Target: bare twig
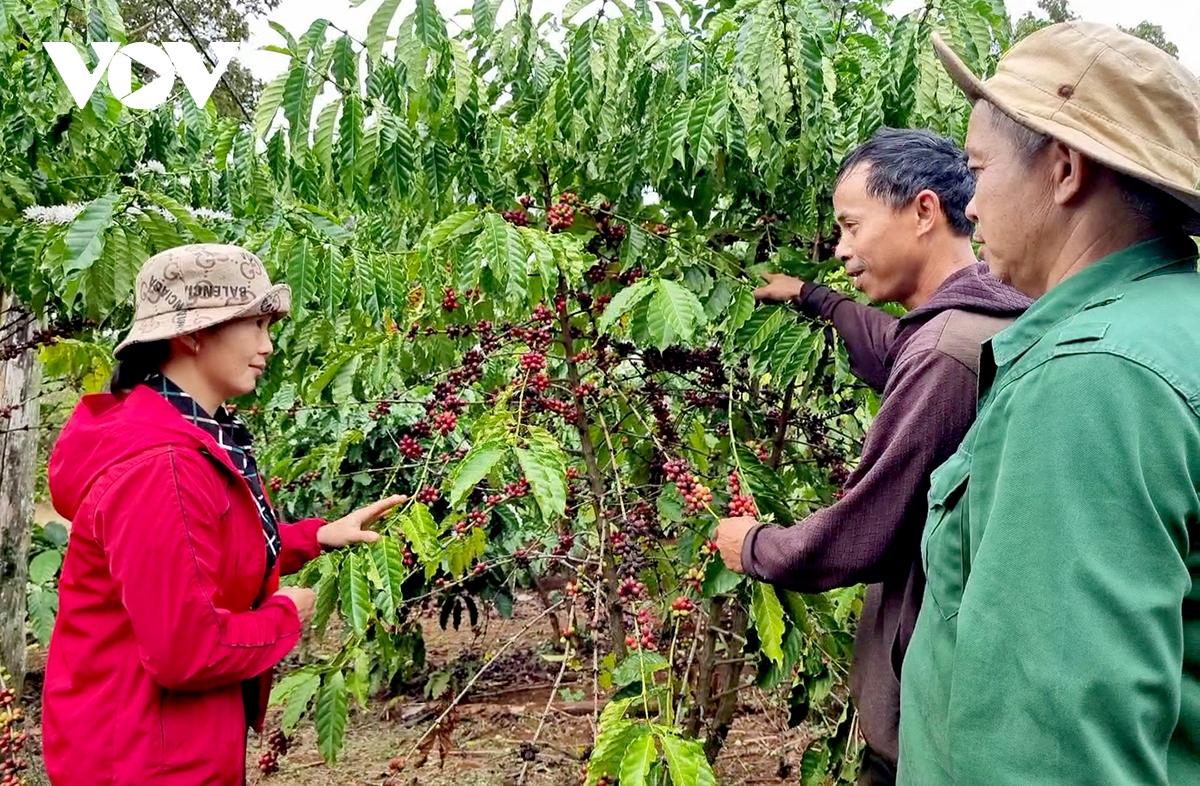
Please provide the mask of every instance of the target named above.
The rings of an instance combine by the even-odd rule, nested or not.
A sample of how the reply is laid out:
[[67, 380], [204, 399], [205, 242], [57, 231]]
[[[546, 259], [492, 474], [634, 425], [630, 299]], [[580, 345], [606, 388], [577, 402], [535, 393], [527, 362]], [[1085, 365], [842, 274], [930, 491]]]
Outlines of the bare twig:
[[442, 722], [458, 705], [475, 684], [490, 667], [494, 663], [515, 643], [523, 639], [525, 633], [557, 607], [561, 605], [561, 601], [530, 620], [519, 632], [502, 644], [493, 657], [484, 664], [468, 682], [441, 714], [426, 730], [407, 752], [404, 759], [411, 757], [419, 748], [432, 731], [438, 728]]
[[[570, 643], [564, 652], [560, 668], [554, 687], [549, 696], [537, 728], [530, 742], [531, 745], [535, 745], [540, 737], [564, 676], [571, 651]], [[524, 784], [530, 761], [525, 760], [518, 778], [518, 786]], [[569, 621], [573, 618], [573, 614]]]

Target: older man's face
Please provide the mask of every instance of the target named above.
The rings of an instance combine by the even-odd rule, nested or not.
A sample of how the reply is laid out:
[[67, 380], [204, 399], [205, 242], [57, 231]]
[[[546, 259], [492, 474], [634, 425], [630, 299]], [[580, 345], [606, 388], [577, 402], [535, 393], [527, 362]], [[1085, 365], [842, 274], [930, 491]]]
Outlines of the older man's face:
[[982, 100], [976, 104], [969, 122], [966, 146], [969, 166], [977, 178], [975, 193], [966, 210], [967, 217], [976, 224], [975, 238], [984, 245], [979, 253], [994, 275], [1028, 295], [1037, 297], [1044, 293], [1046, 282], [1039, 255], [1039, 238], [1044, 237], [1045, 222], [1052, 206], [1044, 165], [1037, 160], [1025, 161], [1003, 129], [997, 128], [989, 114], [998, 111]]

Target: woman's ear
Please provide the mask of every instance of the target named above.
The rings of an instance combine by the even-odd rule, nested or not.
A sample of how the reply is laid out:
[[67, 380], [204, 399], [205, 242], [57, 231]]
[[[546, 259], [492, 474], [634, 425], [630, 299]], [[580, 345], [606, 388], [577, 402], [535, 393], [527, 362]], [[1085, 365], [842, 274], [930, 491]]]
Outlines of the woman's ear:
[[179, 355], [198, 355], [199, 351], [199, 347], [198, 334], [192, 333], [170, 339], [170, 343], [173, 351], [172, 354]]

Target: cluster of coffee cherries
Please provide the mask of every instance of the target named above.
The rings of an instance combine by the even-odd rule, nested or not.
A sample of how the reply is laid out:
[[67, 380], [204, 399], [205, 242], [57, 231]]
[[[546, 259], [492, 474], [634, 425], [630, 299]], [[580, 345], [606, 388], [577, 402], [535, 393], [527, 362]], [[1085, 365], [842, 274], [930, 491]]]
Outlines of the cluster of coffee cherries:
[[641, 351], [642, 361], [647, 371], [655, 372], [664, 371], [679, 374], [683, 374], [714, 366], [720, 370], [720, 348], [715, 346], [692, 350], [676, 345], [660, 350], [654, 346]]
[[545, 353], [538, 351], [531, 351], [523, 354], [520, 359], [520, 365], [522, 369], [527, 372], [533, 373], [541, 371], [545, 369], [546, 363]]
[[658, 382], [651, 380], [642, 387], [641, 396], [653, 416], [656, 429], [665, 442], [672, 443], [677, 441], [678, 437], [666, 391]]
[[268, 741], [268, 750], [261, 754], [258, 761], [258, 768], [266, 775], [275, 774], [279, 769], [279, 758], [287, 754], [289, 743], [288, 738], [282, 729], [276, 729]]
[[626, 237], [627, 230], [626, 225], [612, 221], [612, 212], [614, 205], [610, 202], [602, 202], [598, 208], [595, 221], [599, 239], [610, 249], [615, 249], [619, 247]]
[[559, 535], [558, 542], [552, 551], [552, 555], [560, 557], [567, 556], [575, 546], [575, 539], [573, 533], [563, 533]]
[[409, 544], [405, 539], [400, 542], [402, 563], [405, 567], [410, 568], [416, 564], [416, 558]]
[[424, 448], [416, 438], [410, 434], [404, 434], [398, 442], [398, 449], [403, 456], [411, 460], [416, 460], [421, 458], [424, 453]]
[[647, 589], [645, 583], [632, 577], [629, 577], [624, 579], [618, 587], [618, 597], [625, 599], [642, 599], [646, 597]]
[[[837, 457], [830, 462], [830, 482], [841, 490], [847, 483], [851, 473], [844, 461], [841, 457]], [[840, 491], [838, 493], [839, 497], [844, 492]]]
[[281, 477], [273, 476], [269, 482], [269, 488], [273, 493], [277, 493], [284, 489], [290, 492], [294, 492], [297, 488], [308, 486], [321, 478], [322, 474], [319, 470], [312, 470], [304, 473], [294, 480], [285, 484]]
[[658, 640], [655, 632], [656, 622], [648, 609], [642, 608], [637, 615], [637, 631], [641, 634], [639, 638], [630, 633], [626, 638], [626, 646], [632, 650], [642, 649], [655, 653], [658, 649]]
[[530, 483], [527, 477], [522, 477], [516, 481], [506, 485], [503, 490], [504, 495], [508, 498], [513, 499], [518, 499], [526, 497], [530, 491]]
[[457, 298], [457, 294], [454, 288], [448, 287], [444, 289], [444, 296], [442, 302], [442, 308], [446, 311], [455, 311], [460, 305]]
[[[445, 382], [450, 389], [461, 389], [478, 381], [482, 378], [486, 359], [485, 351], [490, 351], [489, 341], [493, 341], [490, 322], [481, 321], [477, 327], [481, 342], [480, 346], [468, 350], [463, 356], [461, 365], [448, 373]], [[487, 328], [486, 333], [482, 328]]]
[[511, 500], [525, 498], [530, 492], [530, 484], [527, 478], [523, 477], [518, 480], [504, 486], [501, 493], [486, 495], [484, 500], [487, 507], [491, 508]]
[[680, 617], [690, 616], [696, 609], [696, 604], [692, 599], [686, 596], [679, 596], [673, 602], [671, 608], [671, 612], [673, 616]]
[[685, 501], [685, 514], [694, 515], [708, 508], [713, 499], [712, 491], [706, 486], [698, 481], [691, 472], [685, 460], [681, 459], [671, 459], [664, 463], [664, 471], [668, 480], [674, 482], [678, 491], [683, 497]]
[[455, 412], [450, 410], [444, 410], [433, 415], [432, 422], [433, 428], [442, 435], [445, 436], [452, 432], [457, 426], [457, 416]]
[[27, 781], [21, 774], [29, 764], [20, 755], [27, 738], [26, 733], [20, 728], [24, 720], [23, 711], [16, 704], [16, 694], [7, 684], [9, 674], [0, 668], [0, 786], [26, 786]]
[[0, 361], [12, 360], [25, 352], [39, 347], [52, 345], [60, 339], [71, 335], [78, 330], [81, 325], [52, 325], [46, 328], [34, 331], [28, 341], [10, 343], [0, 348]]
[[530, 216], [524, 209], [516, 210], [504, 211], [500, 214], [503, 219], [514, 226], [523, 227], [529, 226], [530, 222]]
[[651, 504], [645, 500], [641, 500], [629, 510], [621, 527], [621, 531], [625, 534], [636, 538], [657, 539], [662, 535], [655, 510]]
[[607, 262], [603, 261], [599, 261], [590, 267], [585, 273], [586, 280], [593, 284], [597, 284], [603, 282], [609, 278], [609, 267]]
[[[419, 440], [429, 438], [436, 432], [445, 437], [457, 428], [459, 415], [469, 404], [458, 393], [463, 384], [469, 384], [482, 376], [483, 353], [473, 348], [464, 358], [464, 364], [450, 373], [447, 379], [436, 384], [425, 400], [426, 417], [412, 423], [398, 441], [398, 447], [401, 454], [412, 461], [424, 456], [424, 448]], [[446, 461], [452, 457], [447, 453]]]
[[633, 267], [618, 273], [617, 280], [621, 285], [626, 287], [631, 286], [636, 283], [644, 277], [644, 272], [642, 268], [638, 267]]
[[533, 207], [535, 203], [534, 198], [530, 195], [526, 194], [519, 197], [518, 201], [522, 209], [505, 211], [501, 212], [501, 217], [506, 221], [514, 226], [523, 227], [529, 226], [531, 219], [527, 211]]
[[[610, 279], [616, 280], [623, 287], [630, 286], [643, 278], [646, 272], [640, 267], [632, 267], [623, 271], [615, 272], [611, 269], [609, 263], [602, 260], [592, 265], [585, 273], [585, 277], [591, 284], [598, 284]], [[578, 292], [575, 296], [582, 306], [587, 307], [592, 297], [590, 293]], [[596, 300], [602, 299], [605, 305], [612, 297], [608, 295], [604, 295]], [[601, 304], [600, 313], [604, 309]]]
[[[835, 486], [841, 488], [848, 482], [851, 472], [845, 463], [844, 457], [828, 442], [827, 428], [821, 416], [812, 412], [807, 412], [798, 417], [798, 423], [806, 438], [815, 459], [829, 468], [830, 482]], [[836, 496], [842, 496], [840, 490]]]
[[657, 513], [650, 504], [643, 500], [628, 510], [622, 521], [618, 512], [610, 509], [606, 513], [606, 518], [613, 521], [621, 521], [620, 525], [612, 530], [609, 535], [609, 542], [613, 553], [617, 560], [617, 570], [621, 576], [636, 577], [645, 569], [649, 560], [648, 555], [654, 552], [656, 543], [663, 537]]
[[731, 497], [729, 511], [731, 517], [744, 516], [754, 517], [758, 515], [757, 507], [751, 495], [742, 493], [739, 473], [735, 469], [729, 476], [729, 486]]
[[576, 194], [572, 192], [563, 192], [560, 196], [558, 201], [549, 208], [547, 215], [547, 230], [551, 232], [562, 232], [571, 228], [574, 223], [576, 210], [581, 204]]

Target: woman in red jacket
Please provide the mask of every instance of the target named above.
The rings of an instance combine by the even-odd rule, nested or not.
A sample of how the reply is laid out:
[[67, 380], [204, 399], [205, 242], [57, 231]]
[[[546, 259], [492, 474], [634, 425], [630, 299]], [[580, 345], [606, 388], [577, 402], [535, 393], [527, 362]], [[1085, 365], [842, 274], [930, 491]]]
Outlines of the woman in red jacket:
[[405, 499], [393, 496], [329, 524], [316, 518], [289, 524], [278, 521], [258, 475], [249, 434], [222, 406], [227, 399], [252, 392], [273, 349], [267, 327], [290, 310], [287, 285], [271, 285], [260, 259], [239, 247], [208, 244], [171, 249], [149, 259], [138, 276], [136, 318], [129, 336], [117, 349], [118, 365], [109, 394], [85, 396], [66, 424], [50, 458], [49, 485], [56, 510], [73, 523], [59, 588], [60, 607], [50, 647], [44, 687], [43, 726], [46, 768], [55, 786], [79, 784], [243, 784], [247, 725], [260, 729], [273, 668], [295, 645], [314, 608], [312, 589], [279, 586], [279, 574], [294, 572], [324, 549], [377, 540], [378, 534], [362, 528]]

